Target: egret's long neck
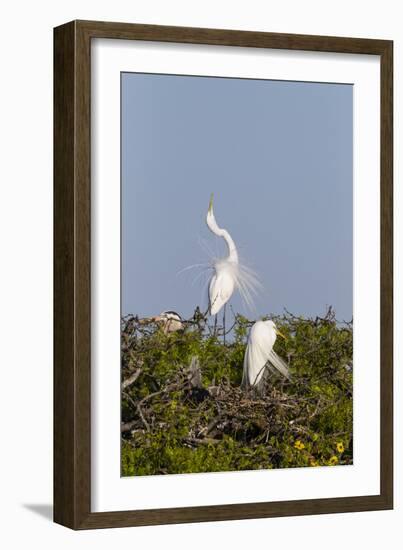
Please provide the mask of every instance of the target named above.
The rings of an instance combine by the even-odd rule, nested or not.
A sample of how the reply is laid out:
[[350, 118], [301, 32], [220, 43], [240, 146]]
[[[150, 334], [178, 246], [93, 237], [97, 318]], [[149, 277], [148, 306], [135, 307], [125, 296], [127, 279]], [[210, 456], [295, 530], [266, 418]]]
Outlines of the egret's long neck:
[[237, 249], [235, 243], [227, 230], [220, 228], [216, 222], [212, 208], [208, 212], [206, 220], [207, 225], [212, 232], [216, 235], [223, 238], [226, 242], [228, 249], [229, 254], [227, 259], [236, 263], [240, 262], [239, 261]]
[[228, 260], [238, 263], [239, 261], [237, 249], [235, 244], [232, 238], [227, 230], [223, 229], [221, 229], [221, 236], [223, 237], [227, 244], [229, 253]]

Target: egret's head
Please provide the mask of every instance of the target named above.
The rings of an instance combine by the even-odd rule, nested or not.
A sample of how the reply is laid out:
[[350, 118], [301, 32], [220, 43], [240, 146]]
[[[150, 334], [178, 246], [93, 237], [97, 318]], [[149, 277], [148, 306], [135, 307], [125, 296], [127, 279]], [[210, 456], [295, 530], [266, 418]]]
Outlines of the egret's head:
[[212, 213], [213, 211], [213, 198], [214, 194], [212, 192], [211, 194], [209, 204], [209, 206], [208, 213]]
[[277, 335], [281, 337], [285, 340], [287, 340], [287, 337], [281, 332], [280, 331], [274, 323], [274, 328]]
[[209, 223], [209, 221], [214, 220], [213, 203], [213, 192], [210, 197], [209, 205], [207, 214], [206, 218], [208, 225]]
[[213, 192], [210, 197], [209, 206], [206, 218], [206, 221], [207, 225], [212, 232], [216, 234], [219, 229], [216, 222], [213, 209]]
[[278, 329], [276, 325], [272, 320], [269, 320], [265, 322], [269, 325], [276, 334], [277, 335], [281, 337], [285, 340], [287, 340], [287, 337]]

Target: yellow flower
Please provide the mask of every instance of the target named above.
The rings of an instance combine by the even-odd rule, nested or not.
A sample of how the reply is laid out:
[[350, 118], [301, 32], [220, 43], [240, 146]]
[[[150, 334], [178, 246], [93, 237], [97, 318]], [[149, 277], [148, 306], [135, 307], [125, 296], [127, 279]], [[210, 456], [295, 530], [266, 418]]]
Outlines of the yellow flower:
[[338, 442], [336, 446], [337, 450], [339, 453], [343, 453], [345, 449], [344, 450], [344, 446], [342, 442]]
[[299, 450], [301, 450], [305, 448], [305, 447], [304, 443], [299, 440], [297, 440], [294, 445], [295, 448]]
[[329, 465], [334, 465], [338, 463], [338, 457], [336, 456], [332, 456], [329, 461]]
[[319, 466], [318, 462], [316, 460], [312, 459], [310, 462], [310, 466], [312, 467], [316, 467]]

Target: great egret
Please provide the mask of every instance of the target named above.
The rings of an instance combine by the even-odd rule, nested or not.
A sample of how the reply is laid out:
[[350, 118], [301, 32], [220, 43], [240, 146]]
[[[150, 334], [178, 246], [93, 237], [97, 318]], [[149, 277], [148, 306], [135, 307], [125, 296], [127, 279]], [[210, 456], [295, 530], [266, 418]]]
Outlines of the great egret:
[[228, 301], [231, 297], [235, 289], [239, 290], [242, 297], [249, 307], [252, 303], [252, 297], [259, 285], [257, 278], [253, 271], [241, 264], [235, 243], [227, 230], [219, 227], [214, 216], [213, 205], [213, 195], [211, 195], [208, 212], [206, 218], [207, 225], [211, 232], [225, 240], [228, 248], [228, 257], [213, 260], [213, 267], [214, 272], [209, 284], [209, 308], [211, 316], [217, 314], [220, 310]]
[[164, 311], [159, 315], [153, 318], [152, 320], [157, 323], [161, 324], [163, 332], [166, 334], [178, 331], [184, 329], [184, 324], [183, 320], [179, 314], [174, 311]]
[[264, 375], [267, 367], [275, 369], [288, 379], [290, 378], [287, 364], [274, 352], [273, 348], [277, 335], [286, 338], [277, 328], [275, 324], [271, 319], [266, 321], [256, 321], [250, 330], [246, 349], [244, 359], [242, 387], [261, 387], [264, 380]]

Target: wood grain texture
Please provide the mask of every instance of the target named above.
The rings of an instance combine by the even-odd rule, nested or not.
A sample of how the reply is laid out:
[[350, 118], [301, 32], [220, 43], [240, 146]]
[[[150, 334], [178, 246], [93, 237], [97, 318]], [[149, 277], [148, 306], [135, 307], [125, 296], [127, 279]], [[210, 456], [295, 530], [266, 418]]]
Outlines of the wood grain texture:
[[[254, 32], [83, 21], [73, 21], [54, 29], [54, 357], [54, 521], [74, 529], [82, 529], [255, 518], [389, 509], [393, 507], [393, 271], [392, 209], [393, 204], [393, 42], [381, 40], [283, 34]], [[105, 38], [234, 46], [380, 55], [381, 61], [381, 343], [381, 495], [293, 501], [95, 513], [91, 513], [91, 420], [90, 415], [91, 381], [90, 355], [91, 349], [91, 294], [90, 290], [91, 250], [90, 98], [91, 38]]]
[[381, 492], [393, 508], [393, 43], [389, 41], [381, 57], [381, 202], [381, 282], [381, 393]]
[[149, 25], [110, 22], [90, 21], [76, 21], [83, 32], [94, 38], [109, 38], [135, 40], [145, 40], [165, 42], [177, 42], [195, 44], [208, 44], [212, 45], [266, 48], [347, 53], [372, 54], [382, 55], [389, 41], [369, 39], [289, 34], [201, 28]]
[[74, 397], [76, 388], [74, 377], [74, 198], [73, 182], [74, 178], [74, 25], [70, 24], [54, 34], [54, 520], [65, 525], [74, 525], [75, 495], [74, 485], [75, 471], [75, 441], [74, 426], [75, 422]]
[[90, 511], [90, 283], [90, 59], [89, 42], [77, 30], [77, 26], [74, 22], [55, 29], [54, 42], [55, 51], [54, 58], [54, 131], [55, 137], [54, 160], [54, 253], [54, 447], [54, 518], [56, 522], [75, 528], [79, 526]]

